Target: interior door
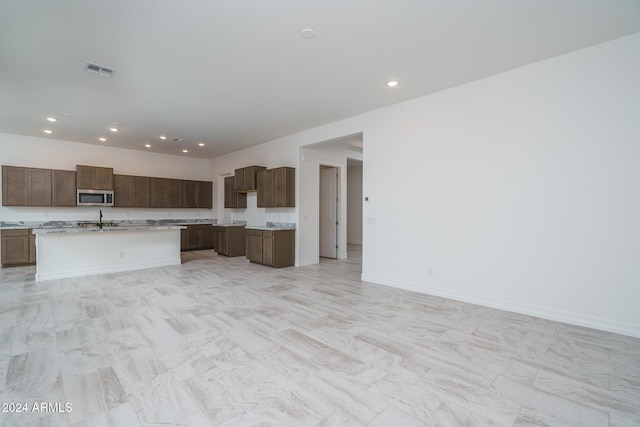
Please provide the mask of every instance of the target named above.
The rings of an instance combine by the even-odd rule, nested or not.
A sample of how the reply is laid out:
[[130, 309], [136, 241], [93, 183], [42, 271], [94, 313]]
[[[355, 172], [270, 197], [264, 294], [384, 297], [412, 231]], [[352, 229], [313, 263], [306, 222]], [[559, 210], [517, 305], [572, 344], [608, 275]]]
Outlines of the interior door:
[[320, 185], [319, 216], [319, 253], [321, 257], [337, 258], [337, 200], [338, 170], [334, 167], [321, 167], [320, 172]]

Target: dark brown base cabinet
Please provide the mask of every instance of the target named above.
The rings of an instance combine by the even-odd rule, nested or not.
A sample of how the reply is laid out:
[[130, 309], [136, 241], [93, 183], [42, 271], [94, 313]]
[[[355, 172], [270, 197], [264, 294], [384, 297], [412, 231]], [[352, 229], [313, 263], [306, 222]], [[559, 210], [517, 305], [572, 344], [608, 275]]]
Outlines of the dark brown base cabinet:
[[232, 225], [230, 226], [213, 226], [214, 236], [214, 250], [220, 255], [231, 257], [240, 256], [244, 256], [246, 253], [246, 243], [245, 241], [246, 233], [244, 225]]
[[181, 251], [212, 249], [214, 248], [214, 236], [212, 224], [191, 224], [186, 226], [187, 228], [181, 230]]
[[8, 267], [35, 264], [36, 260], [35, 241], [35, 237], [32, 233], [32, 229], [20, 229], [18, 230], [4, 230], [0, 232], [1, 252], [1, 261], [2, 267]]
[[246, 257], [252, 262], [261, 264], [277, 268], [295, 266], [295, 230], [270, 230], [246, 229]]

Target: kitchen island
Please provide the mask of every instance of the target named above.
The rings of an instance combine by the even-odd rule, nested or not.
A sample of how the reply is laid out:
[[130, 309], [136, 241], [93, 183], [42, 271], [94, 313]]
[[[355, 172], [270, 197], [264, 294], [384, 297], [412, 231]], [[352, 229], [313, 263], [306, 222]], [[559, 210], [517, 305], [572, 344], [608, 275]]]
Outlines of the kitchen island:
[[180, 264], [180, 230], [187, 227], [180, 225], [168, 225], [166, 226], [134, 226], [75, 228], [46, 228], [34, 229], [33, 233], [36, 237], [36, 281], [127, 271]]

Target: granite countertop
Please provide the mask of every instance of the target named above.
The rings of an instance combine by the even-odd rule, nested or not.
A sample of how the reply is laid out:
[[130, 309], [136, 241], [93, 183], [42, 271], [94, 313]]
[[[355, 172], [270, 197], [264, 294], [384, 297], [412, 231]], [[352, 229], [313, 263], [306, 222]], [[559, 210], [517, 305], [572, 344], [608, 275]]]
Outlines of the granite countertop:
[[[180, 226], [196, 224], [203, 224], [207, 225], [214, 224], [218, 220], [212, 219], [177, 219], [173, 220], [167, 219], [162, 220], [121, 220], [117, 221], [109, 220], [104, 221], [105, 224], [116, 224], [118, 229], [135, 227], [170, 226]], [[91, 221], [47, 221], [43, 222], [33, 221], [8, 221], [0, 222], [0, 230], [25, 229], [38, 229], [42, 230], [49, 229], [75, 229], [82, 228], [83, 224], [91, 223]]]
[[291, 227], [285, 226], [246, 226], [246, 229], [262, 230], [267, 231], [271, 231], [290, 230], [294, 230], [296, 229]]
[[87, 227], [72, 227], [50, 228], [39, 228], [33, 229], [32, 233], [35, 235], [40, 234], [52, 234], [75, 233], [109, 232], [140, 231], [174, 230], [185, 229], [186, 225], [133, 225], [131, 226], [108, 226], [101, 228], [99, 226]]

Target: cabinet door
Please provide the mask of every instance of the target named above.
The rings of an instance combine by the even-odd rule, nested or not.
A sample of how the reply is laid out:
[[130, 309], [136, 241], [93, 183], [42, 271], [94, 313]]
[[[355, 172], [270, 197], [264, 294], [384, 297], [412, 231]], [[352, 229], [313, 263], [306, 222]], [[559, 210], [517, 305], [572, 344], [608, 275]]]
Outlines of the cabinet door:
[[2, 206], [28, 206], [30, 197], [29, 188], [29, 175], [28, 168], [8, 166], [2, 166]]
[[257, 175], [259, 171], [266, 170], [266, 168], [262, 166], [251, 166], [244, 168], [244, 190], [249, 191], [257, 191]]
[[113, 168], [97, 167], [93, 166], [77, 165], [76, 168], [76, 184], [78, 189], [105, 190], [114, 190], [114, 181]]
[[295, 207], [295, 169], [288, 167], [281, 167], [273, 170], [274, 172], [274, 198], [273, 207]]
[[196, 195], [197, 193], [196, 202], [196, 207], [201, 208], [212, 209], [213, 205], [212, 200], [213, 200], [212, 189], [212, 182], [203, 181], [199, 181], [197, 184], [197, 188]]
[[197, 206], [196, 201], [196, 181], [184, 180], [183, 183], [183, 208], [194, 208]]
[[133, 207], [147, 207], [151, 206], [151, 178], [147, 177], [135, 176], [133, 179]]
[[76, 175], [74, 171], [54, 170], [53, 173], [53, 206], [62, 207], [71, 207], [76, 206]]
[[95, 167], [95, 188], [91, 189], [104, 190], [114, 190], [113, 173], [113, 168]]
[[133, 207], [133, 197], [134, 193], [133, 184], [133, 179], [134, 177], [126, 175], [114, 175], [114, 207]]
[[224, 208], [237, 208], [237, 199], [235, 196], [236, 192], [235, 187], [235, 176], [233, 176], [224, 178]]
[[172, 208], [182, 208], [182, 181], [177, 179], [167, 179], [167, 189], [166, 195], [167, 207]]
[[258, 172], [257, 177], [257, 207], [274, 207], [274, 170], [264, 170]]
[[222, 239], [223, 227], [212, 226], [213, 231], [214, 235], [213, 239], [213, 248], [216, 252], [220, 253], [222, 249]]
[[29, 248], [29, 264], [35, 264], [36, 262], [36, 252], [35, 239], [35, 235], [31, 234], [28, 236]]
[[261, 263], [263, 262], [263, 245], [262, 230], [246, 230], [246, 257], [251, 261]]
[[184, 251], [188, 249], [188, 229], [181, 229], [180, 238], [180, 247], [181, 251]]
[[245, 168], [235, 169], [235, 173], [234, 177], [235, 179], [234, 183], [235, 187], [235, 191], [245, 191], [244, 176], [245, 178]]
[[214, 237], [213, 228], [209, 225], [203, 225], [199, 227], [199, 249], [213, 249], [214, 245]]
[[274, 266], [274, 232], [265, 230], [261, 233], [263, 233], [263, 241], [262, 239], [263, 247], [263, 262], [265, 265]]
[[1, 262], [3, 266], [21, 265], [30, 263], [30, 230], [5, 230], [0, 232], [1, 250]]
[[52, 206], [52, 171], [48, 169], [29, 169], [30, 179], [30, 206]]
[[273, 262], [271, 265], [276, 268], [287, 267], [295, 265], [295, 230], [278, 230], [273, 232]]
[[188, 250], [199, 249], [200, 245], [200, 231], [198, 225], [187, 225], [187, 231], [188, 237], [187, 248]]
[[167, 207], [166, 197], [167, 179], [163, 178], [151, 178], [151, 207], [162, 208]]
[[90, 166], [76, 165], [76, 185], [78, 189], [95, 189], [95, 168]]

